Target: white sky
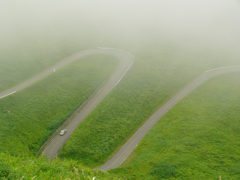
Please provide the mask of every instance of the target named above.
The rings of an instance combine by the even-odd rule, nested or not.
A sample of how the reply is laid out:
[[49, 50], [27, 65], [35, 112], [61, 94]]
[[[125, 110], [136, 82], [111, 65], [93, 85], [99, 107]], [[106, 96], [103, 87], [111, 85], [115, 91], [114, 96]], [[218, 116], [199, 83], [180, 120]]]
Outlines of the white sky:
[[5, 0], [0, 1], [0, 38], [12, 35], [10, 32], [17, 34], [19, 31], [28, 33], [44, 29], [48, 29], [68, 32], [69, 29], [88, 28], [97, 32], [103, 32], [124, 37], [137, 36], [135, 37], [143, 38], [148, 34], [156, 35], [156, 37], [162, 37], [181, 40], [187, 39], [204, 40], [209, 42], [214, 45], [225, 44], [237, 47], [240, 41], [240, 1], [236, 0], [67, 0], [43, 0], [39, 1], [25, 0], [15, 0], [13, 1]]

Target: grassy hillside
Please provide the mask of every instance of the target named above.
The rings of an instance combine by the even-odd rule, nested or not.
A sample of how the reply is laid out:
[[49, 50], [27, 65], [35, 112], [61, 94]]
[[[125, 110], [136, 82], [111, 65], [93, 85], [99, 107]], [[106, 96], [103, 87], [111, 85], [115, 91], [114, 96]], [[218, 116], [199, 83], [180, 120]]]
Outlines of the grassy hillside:
[[84, 57], [72, 63], [30, 86], [12, 95], [0, 100], [0, 151], [4, 152], [8, 151], [12, 154], [35, 154], [42, 144], [61, 124], [67, 118], [66, 115], [74, 109], [76, 105], [83, 101], [86, 95], [93, 91], [104, 79], [108, 79], [115, 70], [118, 64], [118, 60], [114, 57], [106, 55], [97, 54]]
[[0, 78], [0, 92], [8, 89], [36, 75], [73, 54], [84, 49], [89, 47], [84, 43], [86, 40], [81, 39], [78, 44], [74, 43], [69, 39], [66, 41], [59, 39], [61, 38], [55, 39], [49, 34], [37, 34], [40, 36], [30, 36], [32, 35], [24, 36], [20, 36], [13, 40], [8, 39], [8, 42], [0, 42]]
[[74, 180], [78, 179], [85, 180], [94, 180], [94, 176], [96, 180], [119, 180], [124, 179], [116, 176], [117, 175], [112, 175], [108, 173], [97, 170], [91, 170], [84, 167], [80, 164], [75, 161], [63, 161], [59, 160], [49, 161], [45, 160], [42, 158], [34, 159], [27, 157], [11, 156], [10, 154], [0, 153], [0, 180], [14, 180], [18, 179], [27, 180], [51, 180], [56, 179], [63, 180]]
[[157, 109], [183, 88], [206, 70], [218, 67], [237, 64], [237, 60], [230, 56], [227, 58], [229, 54], [223, 52], [220, 54], [209, 49], [198, 49], [195, 47], [190, 48], [185, 46], [179, 47], [172, 44], [165, 44], [165, 46], [157, 46], [142, 47], [141, 51], [129, 51], [134, 55], [135, 61], [132, 67], [117, 86], [81, 124], [60, 152], [60, 157], [78, 160], [85, 165], [92, 167], [101, 165], [105, 161], [120, 148]]
[[240, 132], [240, 105], [239, 101], [240, 95], [240, 73], [231, 73], [212, 78], [196, 89], [184, 98], [177, 104], [163, 117], [159, 121], [150, 131], [139, 144], [131, 154], [129, 158], [124, 162], [122, 167], [109, 171], [121, 175], [125, 175], [130, 179], [190, 179], [219, 179], [220, 174], [223, 180], [240, 179], [239, 163], [240, 159]]

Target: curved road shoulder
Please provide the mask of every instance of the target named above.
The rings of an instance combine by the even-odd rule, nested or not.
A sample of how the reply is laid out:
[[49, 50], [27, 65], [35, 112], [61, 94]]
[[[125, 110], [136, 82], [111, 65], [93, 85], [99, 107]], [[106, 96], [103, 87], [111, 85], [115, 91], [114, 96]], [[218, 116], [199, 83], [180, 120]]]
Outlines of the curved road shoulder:
[[[64, 66], [82, 57], [87, 55], [100, 53], [113, 55], [113, 56], [117, 57], [120, 61], [116, 71], [113, 74], [110, 79], [104, 87], [100, 89], [92, 100], [88, 104], [75, 118], [67, 127], [68, 131], [65, 136], [59, 136], [44, 150], [42, 154], [51, 157], [56, 157], [59, 151], [67, 140], [68, 140], [72, 133], [76, 128], [83, 120], [100, 102], [118, 83], [126, 73], [132, 65], [134, 61], [133, 56], [129, 53], [125, 51], [117, 49], [99, 47], [101, 48], [83, 51], [75, 54], [59, 63], [36, 76], [10, 89], [0, 93], [0, 99], [12, 94], [28, 86], [52, 73], [54, 69], [59, 69]], [[98, 168], [102, 170], [109, 170], [120, 166], [136, 146], [149, 131], [157, 122], [161, 117], [165, 114], [178, 102], [185, 96], [197, 87], [212, 77], [222, 74], [231, 72], [240, 71], [240, 66], [233, 66], [227, 67], [219, 68], [207, 71], [190, 84], [176, 95], [156, 112], [133, 136], [122, 148], [119, 152], [112, 157], [105, 165]]]
[[[87, 55], [102, 53], [103, 54], [107, 54], [115, 56], [119, 59], [122, 60], [125, 58], [127, 60], [131, 59], [130, 63], [133, 64], [134, 60], [131, 54], [126, 51], [120, 50], [121, 49], [105, 48], [99, 48], [97, 49], [92, 49], [79, 52], [67, 58], [48, 69], [37, 75], [17, 85], [3, 92], [0, 92], [0, 99], [6, 97], [19, 91], [34, 83], [43, 78], [47, 76], [52, 73], [53, 73], [54, 69], [57, 70], [61, 68], [78, 59]], [[130, 65], [129, 68], [131, 67]]]
[[176, 95], [163, 106], [152, 116], [149, 119], [132, 137], [118, 152], [118, 153], [113, 156], [105, 165], [98, 168], [98, 169], [105, 170], [109, 170], [117, 167], [121, 165], [123, 162], [129, 155], [137, 145], [150, 130], [158, 121], [161, 117], [165, 114], [178, 102], [185, 96], [197, 87], [212, 77], [222, 74], [231, 72], [240, 71], [240, 66], [230, 66], [232, 67], [227, 67], [219, 68], [207, 71], [202, 75], [195, 80], [185, 88]]
[[77, 127], [84, 119], [101, 101], [120, 81], [130, 68], [134, 62], [133, 56], [129, 52], [119, 49], [110, 48], [104, 47], [98, 47], [100, 48], [82, 51], [75, 54], [67, 58], [48, 69], [43, 72], [24, 82], [1, 93], [0, 94], [0, 99], [8, 96], [17, 92], [45, 77], [57, 70], [80, 58], [88, 55], [97, 54], [106, 54], [111, 55], [117, 57], [120, 61], [117, 68], [113, 74], [108, 82], [98, 91], [94, 97], [84, 108], [73, 120], [65, 129], [68, 129], [67, 133], [63, 136], [57, 136], [48, 146], [43, 152], [42, 155], [46, 155], [49, 157], [56, 157], [59, 151], [65, 143], [70, 137], [72, 133]]
[[71, 136], [73, 132], [77, 127], [104, 98], [120, 81], [127, 72], [132, 65], [134, 61], [133, 57], [128, 53], [125, 52], [121, 50], [108, 48], [100, 48], [90, 51], [87, 52], [89, 53], [102, 53], [112, 55], [116, 57], [120, 60], [120, 62], [117, 68], [108, 81], [96, 94], [82, 110], [67, 126], [66, 129], [67, 129], [67, 133], [63, 136], [57, 136], [48, 146], [43, 152], [42, 155], [47, 155], [49, 159], [50, 158], [57, 157], [58, 153], [62, 147]]

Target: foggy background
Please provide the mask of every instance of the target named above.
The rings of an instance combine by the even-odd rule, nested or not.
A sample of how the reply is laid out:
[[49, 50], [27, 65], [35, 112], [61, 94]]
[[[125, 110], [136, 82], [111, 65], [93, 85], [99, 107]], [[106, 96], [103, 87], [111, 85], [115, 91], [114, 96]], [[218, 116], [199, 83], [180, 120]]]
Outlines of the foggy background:
[[86, 1], [80, 0], [43, 0], [39, 1], [21, 0], [12, 1], [2, 0], [0, 3], [0, 27], [1, 48], [5, 48], [10, 45], [10, 46], [18, 41], [22, 41], [27, 38], [38, 39], [39, 35], [42, 39], [46, 38], [53, 42], [64, 41], [73, 41], [88, 37], [97, 43], [95, 45], [105, 46], [104, 39], [114, 39], [115, 43], [125, 43], [140, 42], [146, 40], [156, 41], [156, 39], [161, 40], [173, 41], [181, 43], [194, 42], [207, 44], [213, 47], [220, 47], [238, 49], [240, 40], [240, 3], [236, 0], [139, 0], [119, 0], [115, 1], [107, 0], [90, 0]]

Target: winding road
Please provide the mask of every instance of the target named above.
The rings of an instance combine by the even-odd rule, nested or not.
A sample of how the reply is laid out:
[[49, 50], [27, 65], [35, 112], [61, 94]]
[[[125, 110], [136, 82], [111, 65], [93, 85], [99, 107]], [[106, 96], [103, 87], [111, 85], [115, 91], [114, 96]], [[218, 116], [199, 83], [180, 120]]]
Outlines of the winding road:
[[[57, 136], [49, 145], [43, 152], [42, 155], [46, 155], [50, 158], [53, 157], [57, 157], [59, 151], [65, 143], [70, 137], [73, 132], [77, 127], [84, 119], [101, 101], [118, 83], [126, 73], [132, 65], [134, 61], [134, 59], [132, 55], [126, 51], [109, 48], [98, 48], [84, 51], [77, 53], [52, 67], [38, 75], [0, 94], [0, 99], [12, 94], [24, 88], [46, 76], [52, 73], [54, 68], [56, 70], [82, 57], [87, 55], [100, 53], [112, 55], [118, 58], [120, 62], [116, 70], [112, 75], [110, 79], [97, 93], [94, 97], [84, 108], [73, 120], [66, 128], [69, 131], [63, 136]], [[141, 140], [157, 122], [160, 118], [170, 110], [173, 106], [194, 89], [212, 77], [217, 75], [231, 72], [240, 71], [240, 66], [233, 66], [231, 67], [227, 67], [219, 68], [207, 71], [190, 84], [176, 95], [163, 106], [152, 116], [149, 119], [117, 153], [103, 166], [98, 168], [102, 170], [109, 170], [117, 167], [121, 165], [122, 163], [129, 155]]]
[[[112, 55], [116, 57], [120, 60], [120, 63], [117, 69], [114, 73], [113, 76], [116, 76], [116, 77], [117, 79], [119, 75], [122, 75], [120, 79], [118, 79], [118, 81], [121, 80], [122, 76], [124, 75], [123, 72], [127, 69], [128, 70], [134, 61], [134, 60], [131, 54], [125, 51], [111, 48], [98, 47], [100, 48], [94, 49], [86, 50], [75, 54], [67, 58], [41, 73], [22, 83], [1, 93], [0, 94], [0, 99], [15, 93], [18, 91], [19, 91], [32, 84], [45, 77], [52, 73], [54, 69], [57, 70], [80, 58], [86, 56], [86, 55], [97, 54], [99, 53]], [[121, 71], [123, 71], [120, 74], [118, 69], [122, 67]], [[117, 74], [115, 73], [119, 73], [118, 76], [115, 75]]]
[[129, 155], [137, 145], [150, 130], [158, 121], [161, 117], [165, 114], [178, 102], [185, 96], [197, 87], [212, 77], [216, 76], [217, 75], [236, 71], [240, 71], [240, 66], [235, 66], [231, 67], [226, 67], [214, 69], [206, 72], [195, 80], [185, 88], [177, 94], [170, 100], [164, 105], [152, 116], [147, 121], [132, 137], [107, 163], [104, 166], [97, 168], [106, 171], [117, 167], [121, 165], [123, 162]]
[[[109, 49], [103, 48], [99, 48], [94, 50], [88, 51], [87, 50], [88, 54], [95, 53], [103, 53], [115, 56], [120, 60], [120, 62], [116, 70], [112, 75], [110, 79], [97, 93], [90, 101], [73, 120], [68, 125], [66, 128], [67, 129], [67, 133], [63, 136], [57, 136], [48, 146], [43, 152], [42, 155], [46, 155], [50, 158], [55, 157], [57, 157], [59, 151], [66, 142], [71, 136], [73, 132], [77, 127], [86, 117], [101, 101], [118, 83], [130, 68], [134, 61], [134, 60], [130, 53], [128, 53], [124, 51], [112, 49], [108, 48]], [[87, 53], [81, 53], [80, 51], [79, 55], [84, 55]], [[76, 56], [74, 56], [78, 59], [80, 57]]]

